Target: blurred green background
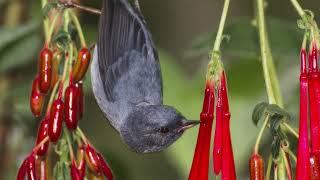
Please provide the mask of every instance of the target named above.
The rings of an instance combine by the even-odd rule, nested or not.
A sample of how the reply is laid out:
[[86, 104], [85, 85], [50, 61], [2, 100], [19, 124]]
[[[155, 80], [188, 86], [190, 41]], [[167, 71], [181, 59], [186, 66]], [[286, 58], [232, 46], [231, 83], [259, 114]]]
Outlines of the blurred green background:
[[[39, 119], [33, 118], [29, 109], [29, 97], [32, 80], [37, 70], [37, 55], [43, 44], [42, 17], [40, 5], [40, 0], [0, 0], [0, 179], [6, 180], [15, 179], [16, 171], [25, 156], [33, 147]], [[208, 54], [219, 21], [223, 0], [203, 0], [199, 1], [189, 0], [141, 0], [141, 7], [159, 51], [164, 81], [164, 103], [174, 106], [190, 119], [198, 119], [201, 108], [205, 74]], [[231, 37], [228, 42], [224, 42], [222, 47], [223, 57], [228, 77], [229, 91], [232, 117], [231, 126], [233, 145], [238, 179], [248, 179], [248, 161], [258, 130], [251, 121], [251, 113], [255, 105], [262, 101], [266, 101], [266, 95], [259, 57], [260, 53], [257, 32], [254, 26], [254, 0], [248, 0], [236, 1], [232, 0], [225, 33]], [[118, 180], [168, 180], [187, 179], [191, 164], [197, 136], [198, 128], [189, 131], [179, 140], [167, 150], [161, 153], [142, 155], [131, 152], [124, 144], [118, 135], [105, 120], [96, 103], [91, 92], [89, 73], [85, 81], [86, 87], [86, 108], [85, 115], [80, 125], [97, 149], [102, 152], [114, 171]], [[267, 12], [269, 36], [276, 63], [286, 107], [293, 116], [297, 116], [298, 86], [298, 57], [303, 31], [297, 28], [297, 15], [289, 1], [269, 0]], [[97, 29], [98, 17], [81, 11], [79, 15], [88, 42], [94, 43], [97, 36]], [[303, 1], [303, 6], [318, 13], [320, 2], [314, 1]], [[82, 0], [82, 4], [98, 8], [102, 0]], [[263, 142], [263, 153], [269, 153], [270, 139], [266, 136]], [[297, 121], [295, 117], [292, 125], [296, 127]], [[211, 172], [211, 179], [215, 179]]]

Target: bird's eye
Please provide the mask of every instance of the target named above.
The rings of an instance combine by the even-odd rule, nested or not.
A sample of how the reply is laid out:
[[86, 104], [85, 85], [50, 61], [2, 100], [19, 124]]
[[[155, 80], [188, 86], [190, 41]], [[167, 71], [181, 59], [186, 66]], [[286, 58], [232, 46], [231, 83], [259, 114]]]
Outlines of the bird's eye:
[[159, 130], [160, 133], [168, 133], [169, 132], [169, 128], [165, 127], [161, 127]]

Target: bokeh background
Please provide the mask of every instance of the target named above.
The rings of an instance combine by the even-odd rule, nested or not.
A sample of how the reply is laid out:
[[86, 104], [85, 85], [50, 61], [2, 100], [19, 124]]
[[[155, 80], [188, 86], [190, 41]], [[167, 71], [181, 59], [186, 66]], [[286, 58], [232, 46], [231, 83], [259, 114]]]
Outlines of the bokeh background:
[[[42, 16], [40, 4], [40, 0], [0, 0], [0, 179], [7, 180], [15, 179], [16, 172], [22, 160], [34, 144], [39, 119], [33, 118], [29, 108], [29, 97], [32, 80], [37, 71], [37, 59], [39, 51], [43, 45]], [[142, 10], [159, 51], [164, 83], [164, 103], [174, 106], [190, 119], [198, 119], [201, 107], [206, 67], [208, 56], [222, 8], [223, 0], [140, 0]], [[222, 52], [228, 79], [232, 119], [231, 126], [234, 152], [238, 179], [248, 179], [248, 161], [258, 130], [253, 124], [251, 118], [251, 112], [256, 104], [267, 100], [259, 57], [259, 43], [254, 18], [254, 0], [232, 0], [225, 33], [230, 36], [229, 41], [223, 41]], [[91, 141], [104, 155], [113, 169], [118, 180], [170, 180], [187, 179], [191, 164], [197, 136], [198, 128], [192, 129], [166, 151], [160, 153], [143, 155], [133, 153], [124, 144], [118, 135], [105, 120], [96, 103], [92, 94], [89, 73], [85, 81], [86, 93], [85, 115], [80, 124]], [[297, 14], [291, 5], [289, 0], [285, 1], [269, 0], [267, 9], [269, 34], [272, 50], [275, 58], [286, 108], [293, 116], [294, 120], [290, 124], [297, 128], [298, 77], [299, 61], [298, 57], [303, 31], [297, 27]], [[79, 15], [88, 42], [94, 43], [97, 36], [98, 17], [81, 11]], [[303, 7], [318, 13], [320, 5], [319, 1], [302, 1]], [[262, 153], [269, 153], [270, 138], [267, 130], [262, 143]], [[102, 0], [82, 0], [82, 4], [98, 8]], [[296, 140], [293, 140], [291, 146], [295, 146]], [[216, 179], [211, 172], [211, 179]]]

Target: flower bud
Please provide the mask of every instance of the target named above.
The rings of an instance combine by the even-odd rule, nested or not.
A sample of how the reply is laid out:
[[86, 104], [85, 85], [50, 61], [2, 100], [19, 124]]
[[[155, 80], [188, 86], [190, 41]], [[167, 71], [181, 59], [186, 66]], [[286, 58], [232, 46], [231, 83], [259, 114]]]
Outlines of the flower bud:
[[[36, 143], [38, 144], [42, 142], [48, 135], [49, 123], [49, 116], [46, 116], [40, 123], [38, 131], [37, 139]], [[41, 145], [42, 146], [38, 149], [37, 154], [39, 156], [44, 156], [47, 152], [49, 144], [49, 141], [48, 141]]]
[[58, 140], [61, 134], [62, 130], [63, 119], [64, 113], [64, 104], [60, 96], [58, 99], [53, 102], [50, 112], [49, 129], [49, 137], [51, 142], [56, 143]]
[[250, 176], [250, 180], [264, 180], [264, 162], [262, 158], [259, 154], [255, 154], [254, 152], [251, 157], [249, 162]]
[[90, 64], [91, 56], [90, 50], [84, 47], [79, 51], [77, 60], [74, 65], [72, 73], [75, 82], [82, 80], [86, 73], [89, 65]]
[[39, 65], [39, 71], [38, 69], [39, 76], [40, 86], [40, 91], [44, 94], [45, 94], [50, 90], [52, 74], [52, 59], [53, 55], [50, 49], [46, 48], [45, 48], [41, 50], [40, 54]]
[[42, 108], [43, 110], [43, 105], [45, 100], [45, 96], [42, 94], [41, 93], [39, 87], [39, 76], [37, 76], [34, 80], [33, 82], [31, 94], [30, 99], [30, 107], [31, 111], [35, 117], [39, 117], [41, 114]]

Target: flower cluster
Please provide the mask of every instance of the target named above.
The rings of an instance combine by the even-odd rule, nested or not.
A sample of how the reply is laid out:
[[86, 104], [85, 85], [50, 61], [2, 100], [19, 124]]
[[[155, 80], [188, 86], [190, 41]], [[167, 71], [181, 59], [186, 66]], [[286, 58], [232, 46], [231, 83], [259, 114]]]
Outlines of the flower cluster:
[[[189, 176], [189, 180], [194, 180], [199, 179], [203, 180], [208, 179], [209, 161], [210, 148], [211, 138], [211, 134], [214, 116], [214, 109], [216, 112], [216, 122], [214, 139], [213, 154], [213, 166], [214, 164], [213, 172], [217, 175], [221, 174], [222, 179], [235, 180], [236, 176], [234, 160], [232, 147], [230, 131], [230, 117], [226, 78], [224, 70], [219, 74], [219, 79], [216, 84], [218, 84], [217, 91], [216, 90], [214, 80], [209, 78], [207, 81], [206, 86], [202, 112], [201, 111], [200, 118], [200, 126], [199, 130], [197, 143], [194, 156], [192, 165]], [[217, 102], [215, 102], [215, 92], [217, 95]]]
[[[55, 167], [53, 173], [53, 177], [60, 177], [68, 175], [74, 180], [81, 180], [86, 177], [90, 179], [107, 177], [110, 180], [114, 178], [111, 170], [101, 154], [95, 150], [82, 131], [78, 126], [79, 120], [83, 117], [84, 109], [84, 102], [83, 81], [91, 59], [91, 54], [85, 43], [82, 31], [77, 18], [72, 10], [66, 9], [56, 9], [56, 14], [50, 25], [48, 23], [49, 19], [45, 20], [46, 42], [40, 53], [38, 64], [38, 72], [33, 82], [30, 100], [30, 105], [31, 111], [36, 118], [42, 118], [39, 125], [37, 138], [35, 146], [32, 151], [23, 162], [19, 169], [17, 176], [17, 180], [23, 180], [26, 176], [30, 179], [50, 179], [49, 171], [47, 163], [53, 154], [53, 149], [58, 157], [58, 161], [48, 163], [55, 163]], [[79, 35], [81, 43], [79, 51], [76, 41], [72, 36], [71, 27], [74, 27]], [[63, 24], [56, 23], [58, 18], [62, 19]], [[77, 147], [76, 152], [75, 157], [73, 147]]]

